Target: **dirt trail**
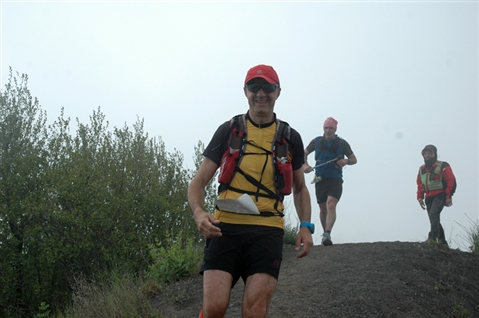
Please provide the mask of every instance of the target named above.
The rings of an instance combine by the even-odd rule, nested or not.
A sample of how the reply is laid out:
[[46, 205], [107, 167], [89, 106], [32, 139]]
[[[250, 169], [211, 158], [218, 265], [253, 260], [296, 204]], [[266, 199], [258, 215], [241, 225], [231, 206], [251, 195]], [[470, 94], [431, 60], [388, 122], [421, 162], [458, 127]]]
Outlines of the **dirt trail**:
[[[274, 318], [309, 317], [404, 317], [412, 318], [465, 317], [479, 317], [479, 255], [440, 247], [426, 243], [400, 242], [377, 242], [373, 243], [340, 244], [329, 247], [315, 246], [306, 258], [300, 259], [295, 258], [296, 252], [292, 246], [284, 246], [283, 261], [277, 288], [270, 307], [269, 317]], [[172, 285], [154, 298], [153, 303], [161, 309], [165, 317], [183, 318], [192, 317], [196, 318], [201, 307], [202, 289], [202, 276], [196, 275]], [[240, 280], [232, 291], [230, 303], [226, 318], [241, 318], [241, 299], [244, 286]]]

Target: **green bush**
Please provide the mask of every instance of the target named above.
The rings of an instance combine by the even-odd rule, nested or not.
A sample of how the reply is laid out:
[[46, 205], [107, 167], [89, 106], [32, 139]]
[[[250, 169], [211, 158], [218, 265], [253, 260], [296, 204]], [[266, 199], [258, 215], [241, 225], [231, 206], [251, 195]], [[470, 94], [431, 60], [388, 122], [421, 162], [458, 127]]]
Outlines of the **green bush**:
[[49, 308], [50, 306], [44, 302], [42, 302], [39, 307], [39, 311], [41, 311], [35, 315], [35, 318], [49, 317], [50, 315], [51, 310]]
[[[156, 239], [164, 243], [170, 236], [179, 237], [181, 232], [183, 242], [188, 238], [199, 243], [205, 242], [196, 226], [187, 202], [187, 187], [195, 172], [184, 167], [183, 156], [180, 151], [168, 152], [161, 137], [150, 138], [144, 129], [144, 121], [139, 119], [131, 126], [110, 127], [99, 106], [86, 124], [77, 120], [77, 130], [70, 126], [70, 118], [65, 118], [63, 108], [60, 116], [49, 126], [46, 121], [47, 115], [27, 88], [28, 78], [25, 74], [14, 76], [11, 67], [9, 80], [0, 92], [0, 311], [0, 317], [22, 318], [56, 313], [71, 304], [73, 276], [81, 274], [85, 279], [106, 282], [111, 271], [143, 273], [151, 262], [148, 245]], [[205, 207], [214, 207], [214, 182], [207, 186]], [[195, 149], [195, 166], [200, 167], [204, 145], [200, 141]], [[77, 131], [73, 136], [69, 131]]]
[[470, 312], [461, 305], [457, 305], [453, 307], [452, 317], [459, 318], [466, 318], [471, 317], [471, 316]]
[[153, 280], [161, 286], [167, 285], [171, 283], [192, 275], [194, 273], [199, 269], [199, 265], [202, 259], [202, 250], [199, 246], [195, 244], [191, 238], [188, 238], [185, 244], [180, 240], [169, 242], [167, 242], [167, 248], [158, 242], [154, 245], [150, 245], [150, 254], [154, 262], [154, 263], [148, 266], [146, 277]]
[[284, 235], [283, 240], [283, 244], [288, 245], [294, 245], [296, 244], [296, 240], [297, 234], [299, 230], [299, 221], [296, 215], [295, 216], [295, 221], [293, 222], [289, 217], [285, 217]]

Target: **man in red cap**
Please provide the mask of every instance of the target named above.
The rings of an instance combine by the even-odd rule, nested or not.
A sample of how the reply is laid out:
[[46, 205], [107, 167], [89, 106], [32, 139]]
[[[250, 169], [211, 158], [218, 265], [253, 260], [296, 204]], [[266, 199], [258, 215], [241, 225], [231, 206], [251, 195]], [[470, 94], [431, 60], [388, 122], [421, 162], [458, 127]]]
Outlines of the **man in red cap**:
[[440, 214], [445, 206], [448, 207], [452, 206], [452, 197], [456, 188], [456, 179], [450, 166], [446, 161], [437, 161], [437, 148], [433, 145], [426, 145], [421, 152], [425, 162], [420, 168], [416, 179], [417, 187], [417, 199], [420, 206], [423, 210], [427, 208], [428, 215], [430, 222], [430, 231], [428, 235], [428, 240], [436, 241], [447, 246], [444, 230], [440, 222]]
[[[249, 110], [220, 125], [203, 153], [205, 157], [188, 189], [188, 200], [199, 231], [206, 239], [203, 262], [200, 272], [203, 276], [203, 307], [199, 317], [223, 317], [227, 311], [231, 290], [240, 277], [245, 283], [243, 296], [242, 317], [267, 317], [268, 308], [277, 283], [282, 257], [284, 226], [284, 196], [293, 192], [295, 206], [301, 224], [296, 241], [297, 258], [301, 258], [308, 254], [313, 244], [312, 237], [314, 225], [310, 223], [311, 211], [310, 197], [301, 168], [304, 160], [303, 143], [300, 134], [285, 122], [278, 119], [273, 109], [281, 91], [279, 78], [275, 70], [269, 65], [257, 65], [247, 72], [243, 90], [249, 105]], [[213, 214], [203, 210], [205, 188], [218, 169], [219, 196], [216, 202], [216, 209]]]
[[[346, 165], [353, 165], [357, 163], [357, 159], [347, 141], [341, 138], [336, 135], [338, 121], [331, 117], [328, 117], [323, 124], [324, 135], [314, 138], [304, 150], [305, 163], [303, 169], [306, 174], [315, 170], [315, 175], [312, 184], [314, 182], [317, 201], [320, 209], [320, 220], [324, 231], [322, 235], [321, 244], [325, 246], [332, 246], [331, 232], [336, 220], [336, 207], [341, 197], [343, 180], [342, 168]], [[307, 156], [315, 150], [315, 157], [316, 163], [315, 167], [311, 167], [307, 162]]]

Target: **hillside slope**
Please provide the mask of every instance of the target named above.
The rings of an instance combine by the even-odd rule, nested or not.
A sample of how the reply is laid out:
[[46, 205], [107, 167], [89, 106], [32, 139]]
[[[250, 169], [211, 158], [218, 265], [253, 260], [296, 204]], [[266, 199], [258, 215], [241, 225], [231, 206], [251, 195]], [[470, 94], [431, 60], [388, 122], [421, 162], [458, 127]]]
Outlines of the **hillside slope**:
[[[479, 317], [479, 255], [444, 248], [426, 243], [400, 242], [376, 242], [374, 243], [344, 244], [334, 245], [330, 247], [316, 246], [306, 258], [300, 259], [295, 258], [296, 252], [292, 246], [285, 246], [281, 271], [277, 287], [270, 308], [269, 317], [276, 318], [307, 317], [409, 317], [413, 318], [440, 317]], [[153, 303], [161, 309], [165, 317], [192, 317], [196, 318], [201, 307], [202, 289], [202, 279], [199, 274], [170, 286], [154, 298]], [[233, 288], [227, 318], [241, 317], [241, 299], [244, 285], [241, 281]]]

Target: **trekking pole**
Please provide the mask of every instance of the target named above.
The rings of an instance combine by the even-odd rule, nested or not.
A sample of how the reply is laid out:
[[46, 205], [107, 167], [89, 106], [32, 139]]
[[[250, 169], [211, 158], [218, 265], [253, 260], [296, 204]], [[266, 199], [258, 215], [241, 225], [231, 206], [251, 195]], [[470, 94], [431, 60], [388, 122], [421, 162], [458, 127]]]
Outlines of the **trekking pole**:
[[[311, 169], [308, 173], [312, 171], [317, 168], [327, 164], [334, 163], [335, 163], [342, 158], [340, 157], [342, 156], [338, 156], [338, 157], [328, 161], [315, 166], [311, 168]], [[318, 177], [315, 173], [313, 180], [312, 179], [311, 184], [314, 184], [322, 180], [322, 179], [319, 175]]]
[[340, 160], [341, 158], [340, 156], [338, 157], [328, 161], [315, 166], [311, 168], [313, 170], [319, 167], [330, 163], [334, 163]]

